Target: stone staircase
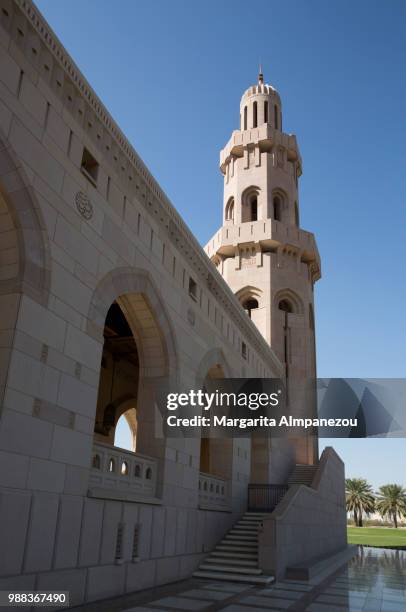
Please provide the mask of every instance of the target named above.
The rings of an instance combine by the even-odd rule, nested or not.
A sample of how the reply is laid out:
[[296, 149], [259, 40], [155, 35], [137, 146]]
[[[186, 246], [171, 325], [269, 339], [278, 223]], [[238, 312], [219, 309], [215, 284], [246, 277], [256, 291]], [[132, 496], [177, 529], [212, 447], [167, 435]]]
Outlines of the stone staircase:
[[312, 465], [296, 464], [296, 465], [288, 479], [288, 484], [289, 486], [301, 484], [311, 486], [313, 479], [318, 468], [318, 465]]
[[213, 579], [261, 585], [268, 585], [274, 581], [274, 576], [264, 575], [258, 564], [258, 527], [266, 513], [247, 512], [229, 531], [215, 549], [203, 562], [193, 576], [198, 578]]

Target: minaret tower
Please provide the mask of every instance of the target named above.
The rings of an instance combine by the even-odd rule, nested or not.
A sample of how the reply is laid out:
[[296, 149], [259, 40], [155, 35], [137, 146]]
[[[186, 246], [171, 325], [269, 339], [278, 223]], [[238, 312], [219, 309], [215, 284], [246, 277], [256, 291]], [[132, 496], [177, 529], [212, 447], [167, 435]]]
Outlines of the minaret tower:
[[[281, 98], [271, 85], [265, 84], [261, 67], [257, 83], [245, 91], [240, 102], [240, 128], [234, 131], [229, 141], [220, 154], [220, 168], [224, 178], [223, 226], [204, 248], [240, 301], [242, 306], [285, 366], [289, 403], [292, 408], [297, 400], [297, 382], [316, 377], [313, 285], [320, 277], [320, 261], [314, 235], [300, 228], [299, 179], [302, 173], [302, 161], [295, 136], [283, 131]], [[296, 440], [293, 447], [294, 463], [313, 464], [317, 459], [317, 442], [312, 438], [308, 440]]]

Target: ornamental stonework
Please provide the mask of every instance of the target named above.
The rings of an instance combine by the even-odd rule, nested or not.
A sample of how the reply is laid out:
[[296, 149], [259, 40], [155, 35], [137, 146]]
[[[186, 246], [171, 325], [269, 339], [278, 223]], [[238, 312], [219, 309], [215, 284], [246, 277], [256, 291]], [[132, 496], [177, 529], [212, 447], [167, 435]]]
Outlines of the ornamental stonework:
[[76, 193], [75, 199], [76, 207], [78, 211], [85, 220], [90, 220], [93, 215], [93, 206], [88, 196], [84, 192], [80, 191]]

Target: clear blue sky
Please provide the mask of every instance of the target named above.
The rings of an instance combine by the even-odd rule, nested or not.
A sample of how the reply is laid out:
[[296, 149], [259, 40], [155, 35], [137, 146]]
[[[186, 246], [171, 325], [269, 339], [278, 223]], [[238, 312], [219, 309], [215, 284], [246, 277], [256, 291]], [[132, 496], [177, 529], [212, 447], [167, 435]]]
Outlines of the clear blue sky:
[[[405, 172], [405, 51], [406, 3], [402, 0], [294, 0], [287, 2], [260, 0], [250, 4], [243, 0], [193, 2], [185, 0], [58, 0], [37, 0], [37, 4], [72, 56], [199, 240], [203, 245], [221, 224], [222, 179], [218, 169], [218, 153], [238, 124], [240, 95], [256, 80], [258, 61], [262, 61], [265, 79], [278, 89], [283, 102], [284, 130], [296, 134], [302, 152], [304, 173], [300, 181], [301, 227], [315, 232], [322, 258], [323, 276], [316, 289], [318, 372], [322, 377], [406, 377], [405, 254], [406, 231]], [[335, 445], [346, 460], [348, 476], [365, 475], [375, 486], [392, 479], [406, 484], [404, 441], [339, 441]]]

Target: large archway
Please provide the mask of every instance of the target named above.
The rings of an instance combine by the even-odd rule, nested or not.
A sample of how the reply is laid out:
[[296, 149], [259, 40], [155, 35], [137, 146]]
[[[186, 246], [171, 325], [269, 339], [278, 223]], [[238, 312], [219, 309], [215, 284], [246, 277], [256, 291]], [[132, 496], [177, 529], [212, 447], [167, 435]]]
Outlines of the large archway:
[[[163, 464], [165, 453], [165, 439], [159, 436], [159, 413], [155, 406], [157, 388], [169, 388], [175, 386], [177, 373], [176, 354], [171, 327], [157, 291], [147, 273], [126, 268], [112, 273], [102, 281], [94, 294], [89, 313], [88, 330], [93, 336], [103, 340], [103, 344], [95, 425], [92, 478], [93, 485], [125, 490], [130, 494], [139, 492], [149, 496], [159, 495], [162, 484]], [[132, 439], [130, 449], [121, 447], [116, 425], [122, 416], [128, 424]], [[108, 309], [105, 304], [115, 295]]]
[[[13, 330], [16, 326], [22, 296], [27, 296], [44, 306], [48, 304], [50, 281], [50, 260], [48, 238], [40, 207], [23, 168], [4, 136], [0, 132], [0, 309], [2, 313], [0, 330]], [[15, 335], [10, 333], [3, 338], [2, 353], [2, 375], [0, 375], [0, 416], [3, 404], [3, 396], [7, 383], [7, 376]]]

